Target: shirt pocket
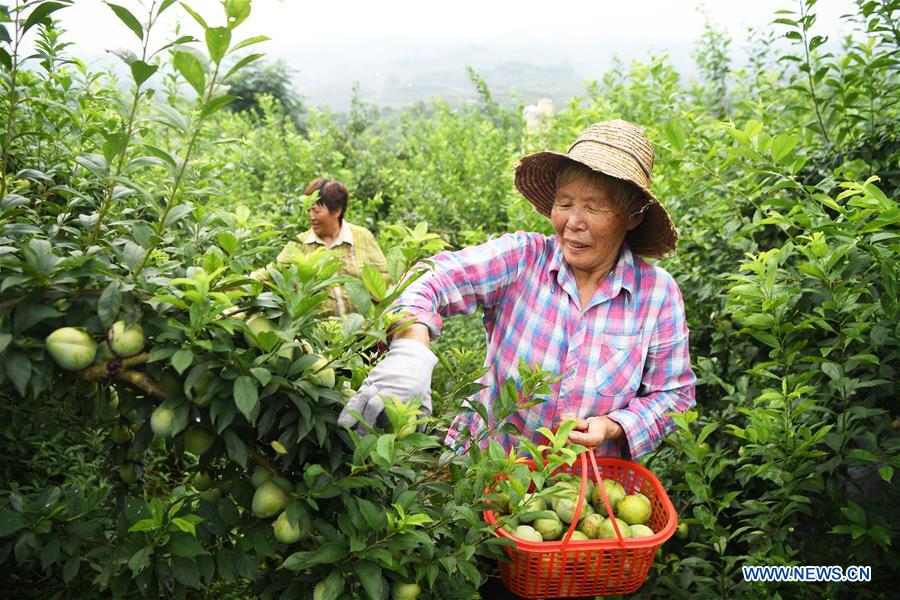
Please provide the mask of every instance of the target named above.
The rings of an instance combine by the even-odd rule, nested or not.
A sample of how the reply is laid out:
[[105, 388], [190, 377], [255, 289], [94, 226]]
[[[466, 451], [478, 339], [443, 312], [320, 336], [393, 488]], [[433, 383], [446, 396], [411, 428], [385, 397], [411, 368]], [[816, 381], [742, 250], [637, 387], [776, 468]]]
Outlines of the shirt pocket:
[[604, 396], [617, 396], [630, 395], [637, 390], [641, 382], [644, 360], [641, 334], [604, 334], [601, 339], [599, 357], [594, 383], [598, 394]]

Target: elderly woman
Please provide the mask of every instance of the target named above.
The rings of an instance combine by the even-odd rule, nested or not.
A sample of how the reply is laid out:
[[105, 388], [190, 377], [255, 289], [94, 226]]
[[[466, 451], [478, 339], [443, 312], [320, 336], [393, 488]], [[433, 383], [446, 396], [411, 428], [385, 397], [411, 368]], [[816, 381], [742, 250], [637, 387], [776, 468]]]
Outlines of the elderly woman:
[[[695, 377], [690, 368], [687, 327], [681, 294], [670, 274], [645, 260], [674, 252], [677, 235], [669, 214], [649, 191], [654, 154], [650, 143], [638, 127], [621, 120], [592, 124], [565, 153], [543, 152], [524, 157], [516, 169], [516, 187], [551, 223], [556, 236], [519, 232], [455, 252], [443, 252], [432, 258], [433, 268], [407, 288], [398, 302], [415, 323], [397, 333], [385, 358], [375, 368], [341, 414], [339, 424], [354, 426], [353, 410], [373, 425], [383, 409], [383, 394], [405, 399], [421, 396], [425, 412], [430, 412], [430, 377], [436, 358], [427, 346], [441, 331], [442, 317], [484, 308], [488, 371], [481, 381], [486, 387], [469, 400], [491, 406], [505, 378], [518, 378], [517, 365], [521, 359], [562, 376], [542, 404], [516, 413], [511, 419], [523, 434], [541, 442], [540, 426], [552, 427], [572, 417], [578, 422], [570, 441], [595, 448], [598, 454], [636, 458], [654, 449], [672, 428], [670, 412], [682, 412], [693, 405]], [[457, 447], [466, 444], [465, 432], [477, 435], [488, 427], [474, 411], [456, 416], [446, 440]], [[516, 443], [510, 434], [495, 434], [507, 450]]]

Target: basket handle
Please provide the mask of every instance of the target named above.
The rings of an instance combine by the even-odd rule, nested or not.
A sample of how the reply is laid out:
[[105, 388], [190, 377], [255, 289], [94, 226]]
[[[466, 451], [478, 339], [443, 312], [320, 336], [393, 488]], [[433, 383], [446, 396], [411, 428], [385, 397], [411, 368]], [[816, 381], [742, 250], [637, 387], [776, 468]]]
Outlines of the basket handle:
[[574, 514], [568, 530], [565, 535], [562, 544], [562, 550], [565, 550], [568, 545], [570, 539], [576, 528], [581, 516], [587, 484], [587, 479], [585, 475], [587, 471], [587, 465], [584, 453], [580, 453], [579, 457], [581, 466], [581, 473], [582, 473], [580, 490]]
[[603, 480], [600, 474], [593, 449], [589, 448], [579, 455], [581, 466], [581, 484], [579, 496], [571, 524], [562, 542], [561, 550], [566, 550], [572, 535], [581, 517], [587, 483], [587, 467], [585, 454], [589, 455], [591, 463], [596, 479], [597, 484], [600, 488], [601, 496], [609, 518], [611, 519], [620, 547], [624, 548], [624, 538], [621, 533], [605, 489], [602, 483]]
[[600, 486], [601, 494], [608, 517], [611, 521], [620, 546], [624, 548], [624, 538], [621, 533], [618, 526], [618, 522], [615, 517], [604, 486], [602, 478], [599, 471], [593, 449], [588, 449], [586, 452], [589, 456], [596, 479], [598, 485]]

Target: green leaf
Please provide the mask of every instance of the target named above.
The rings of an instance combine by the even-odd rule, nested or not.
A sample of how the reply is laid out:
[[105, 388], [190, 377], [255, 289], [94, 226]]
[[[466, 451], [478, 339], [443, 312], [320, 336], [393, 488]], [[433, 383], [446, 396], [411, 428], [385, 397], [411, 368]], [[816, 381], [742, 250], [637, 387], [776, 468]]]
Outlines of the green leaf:
[[121, 152], [126, 147], [129, 140], [127, 134], [123, 132], [108, 134], [107, 138], [102, 147], [104, 157], [107, 162], [107, 164], [113, 161]]
[[97, 313], [101, 323], [105, 327], [109, 327], [116, 319], [120, 310], [122, 296], [119, 290], [119, 285], [118, 281], [111, 281], [101, 294], [97, 306]]
[[714, 431], [719, 427], [719, 423], [713, 422], [705, 425], [698, 436], [697, 441], [698, 444], [703, 443], [706, 438]]
[[160, 528], [155, 519], [148, 518], [146, 519], [142, 519], [134, 523], [128, 530], [128, 532], [136, 532], [153, 531]]
[[829, 362], [823, 362], [821, 368], [824, 373], [832, 380], [838, 380], [843, 376], [841, 367], [838, 364]]
[[884, 481], [888, 483], [891, 482], [894, 470], [892, 466], [887, 465], [879, 468], [879, 474]]
[[227, 27], [216, 27], [206, 29], [205, 34], [206, 43], [211, 58], [216, 64], [220, 63], [222, 59], [225, 55], [229, 47], [231, 40], [231, 30]]
[[326, 473], [325, 468], [318, 464], [314, 463], [312, 464], [308, 464], [304, 470], [303, 478], [307, 488], [314, 489], [315, 483], [318, 478]]
[[686, 134], [679, 120], [674, 119], [667, 122], [663, 127], [663, 132], [667, 139], [674, 148], [681, 151], [686, 145]]
[[238, 61], [226, 74], [221, 80], [223, 82], [227, 81], [232, 76], [245, 66], [263, 57], [265, 55], [261, 53], [257, 53], [246, 56]]
[[71, 556], [66, 562], [63, 568], [63, 581], [66, 583], [70, 583], [74, 579], [78, 572], [80, 567], [81, 559], [79, 556]]
[[348, 337], [363, 328], [365, 324], [365, 318], [358, 313], [354, 312], [344, 316], [343, 323], [343, 332], [345, 337]]
[[207, 554], [205, 550], [199, 541], [189, 535], [182, 533], [175, 533], [171, 535], [168, 548], [174, 556], [190, 558]]
[[374, 460], [376, 457], [381, 459], [381, 461], [375, 461], [380, 463], [380, 466], [387, 468], [393, 466], [395, 455], [395, 434], [385, 434], [380, 436], [379, 437], [376, 446]]
[[189, 534], [194, 537], [196, 537], [196, 529], [194, 524], [184, 518], [176, 517], [171, 520], [172, 524], [182, 531]]
[[344, 581], [344, 575], [340, 568], [336, 568], [331, 571], [326, 579], [316, 586], [314, 597], [317, 600], [339, 600], [343, 597]]
[[201, 584], [198, 566], [194, 561], [183, 558], [172, 561], [172, 576], [180, 583], [191, 588], [200, 588]]
[[343, 285], [348, 298], [357, 311], [363, 315], [368, 315], [371, 310], [372, 304], [371, 297], [365, 286], [360, 281], [352, 280]]
[[217, 234], [217, 240], [222, 249], [229, 255], [234, 253], [237, 248], [239, 243], [237, 238], [231, 233], [226, 231], [223, 231]]
[[166, 216], [164, 226], [170, 226], [176, 223], [186, 216], [190, 214], [194, 211], [194, 206], [190, 203], [184, 203], [173, 207]]
[[146, 144], [143, 147], [145, 152], [164, 161], [169, 167], [173, 173], [177, 168], [176, 158], [166, 151], [162, 149]]
[[776, 162], [781, 162], [796, 146], [799, 142], [799, 137], [792, 134], [782, 133], [772, 139], [771, 146], [771, 155]]
[[171, 363], [174, 369], [181, 375], [192, 363], [194, 358], [193, 352], [189, 349], [179, 349], [171, 358]]
[[357, 498], [357, 504], [363, 517], [368, 525], [373, 531], [377, 531], [381, 529], [385, 526], [386, 522], [385, 512], [383, 507], [378, 507], [368, 500], [361, 498]]
[[193, 53], [184, 51], [175, 51], [174, 56], [173, 63], [176, 68], [193, 88], [200, 97], [204, 96], [206, 81], [204, 70], [200, 61]]
[[249, 38], [243, 40], [230, 49], [229, 54], [249, 46], [252, 45], [270, 40], [269, 36], [260, 35]]
[[136, 269], [142, 260], [145, 254], [145, 250], [140, 246], [128, 239], [119, 253], [120, 259], [132, 270]]
[[353, 568], [368, 596], [372, 600], [379, 600], [384, 594], [384, 580], [382, 576], [381, 568], [369, 561], [365, 560], [360, 560], [353, 563]]
[[816, 35], [811, 38], [809, 44], [809, 51], [812, 52], [817, 48], [823, 44], [827, 42], [828, 37], [824, 36]]
[[159, 68], [157, 65], [151, 65], [139, 60], [135, 60], [130, 65], [131, 73], [136, 85], [139, 87], [151, 77]]
[[163, 1], [160, 5], [158, 10], [157, 11], [157, 15], [159, 15], [177, 1], [178, 0], [163, 0]]
[[236, 96], [225, 94], [221, 94], [210, 99], [204, 106], [200, 114], [201, 119], [205, 118], [214, 113], [235, 100]]
[[260, 385], [264, 387], [271, 381], [272, 376], [271, 372], [267, 369], [258, 367], [250, 368], [250, 373], [259, 381]]
[[159, 114], [153, 119], [164, 124], [178, 132], [183, 133], [187, 132], [190, 127], [190, 120], [180, 112], [167, 104], [157, 104], [155, 107]]
[[754, 313], [742, 317], [742, 323], [747, 326], [756, 327], [762, 329], [772, 329], [775, 325], [775, 320], [772, 315], [765, 313]]
[[365, 264], [362, 269], [361, 278], [368, 291], [377, 302], [383, 299], [387, 290], [387, 284], [383, 275], [376, 269], [369, 264]]
[[53, 307], [36, 304], [23, 304], [17, 307], [14, 314], [13, 331], [17, 336], [29, 330], [33, 326], [43, 321], [59, 317], [63, 315], [60, 311]]
[[866, 522], [866, 517], [864, 509], [854, 502], [850, 501], [847, 506], [840, 509], [842, 514], [852, 523], [865, 526]]
[[881, 458], [877, 455], [870, 451], [862, 448], [855, 448], [849, 452], [849, 457], [859, 460], [864, 461], [872, 462], [876, 463], [881, 462]]
[[108, 166], [105, 158], [101, 154], [91, 153], [77, 155], [75, 159], [75, 163], [79, 164], [95, 174], [102, 176], [108, 174]]
[[749, 329], [748, 333], [756, 339], [773, 348], [779, 348], [780, 344], [777, 338], [771, 334], [767, 332], [754, 329]]
[[224, 5], [229, 29], [234, 29], [246, 20], [249, 16], [251, 12], [251, 0], [225, 0]]
[[685, 475], [685, 479], [695, 497], [694, 499], [699, 502], [706, 502], [708, 499], [707, 488], [700, 476], [695, 473], [687, 472]]
[[299, 524], [301, 530], [306, 531], [312, 527], [312, 517], [309, 510], [306, 505], [296, 500], [291, 500], [286, 508], [287, 516], [289, 522]]
[[148, 506], [151, 514], [157, 527], [161, 527], [166, 515], [166, 509], [162, 501], [158, 498], [154, 497], [149, 501]]
[[44, 22], [48, 19], [49, 15], [56, 11], [68, 6], [68, 3], [56, 2], [43, 2], [35, 7], [26, 20], [22, 30], [23, 34], [36, 24]]
[[132, 62], [133, 62], [139, 59], [132, 51], [125, 49], [121, 49], [115, 50], [108, 51], [113, 54], [122, 60], [125, 64], [130, 66]]
[[11, 535], [24, 528], [26, 524], [25, 518], [21, 513], [13, 511], [0, 507], [0, 539]]
[[143, 41], [144, 32], [139, 20], [126, 8], [122, 6], [108, 2], [105, 2], [121, 21], [130, 29], [134, 32], [138, 39]]
[[256, 382], [250, 376], [242, 375], [235, 379], [233, 390], [233, 394], [236, 406], [250, 423], [254, 423], [256, 414], [258, 407], [258, 390]]
[[183, 2], [181, 2], [183, 9], [195, 19], [201, 26], [205, 30], [209, 28], [204, 19], [196, 12], [186, 4]]
[[225, 441], [227, 451], [230, 458], [237, 464], [245, 468], [247, 464], [247, 458], [246, 447], [243, 441], [230, 428], [224, 432], [223, 436]]
[[[418, 513], [411, 515], [407, 516], [405, 520], [406, 524], [414, 527], [422, 525], [434, 521], [431, 517], [423, 513]], [[470, 520], [474, 523], [477, 523], [477, 518], [474, 517]]]
[[14, 385], [19, 394], [24, 397], [27, 386], [31, 378], [32, 369], [31, 368], [31, 363], [27, 356], [23, 354], [14, 352], [7, 352], [4, 361], [4, 365], [7, 375]]
[[287, 557], [279, 568], [294, 571], [301, 571], [320, 564], [332, 564], [344, 559], [349, 554], [349, 548], [344, 540], [340, 539], [331, 541], [325, 543], [316, 550], [296, 552]]
[[53, 537], [44, 545], [39, 554], [41, 562], [41, 567], [46, 570], [51, 565], [55, 563], [59, 557], [61, 548], [60, 537]]

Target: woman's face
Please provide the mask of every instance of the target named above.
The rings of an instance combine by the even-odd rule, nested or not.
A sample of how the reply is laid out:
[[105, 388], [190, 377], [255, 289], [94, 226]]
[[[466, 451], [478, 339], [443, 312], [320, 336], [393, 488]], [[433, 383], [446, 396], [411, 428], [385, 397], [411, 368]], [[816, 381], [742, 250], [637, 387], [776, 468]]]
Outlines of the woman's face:
[[311, 227], [315, 233], [320, 237], [326, 236], [330, 237], [336, 235], [340, 229], [340, 211], [332, 212], [321, 202], [317, 202], [308, 211]]
[[608, 189], [582, 179], [575, 179], [558, 186], [551, 214], [551, 222], [566, 261], [577, 273], [605, 275], [614, 265], [627, 232], [639, 224], [642, 217], [628, 219], [617, 202], [612, 198]]

